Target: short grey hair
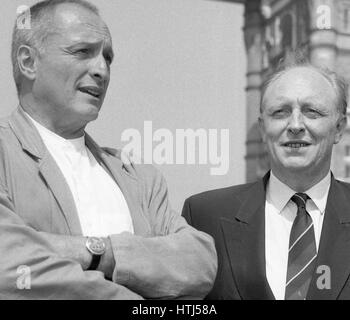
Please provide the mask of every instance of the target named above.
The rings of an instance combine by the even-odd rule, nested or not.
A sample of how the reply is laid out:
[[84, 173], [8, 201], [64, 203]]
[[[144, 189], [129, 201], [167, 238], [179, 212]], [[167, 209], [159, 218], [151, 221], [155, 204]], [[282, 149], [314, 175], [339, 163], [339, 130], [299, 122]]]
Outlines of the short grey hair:
[[282, 65], [275, 72], [269, 76], [263, 84], [261, 88], [260, 111], [260, 115], [263, 111], [263, 106], [265, 94], [268, 88], [279, 78], [290, 70], [301, 67], [312, 69], [322, 75], [331, 85], [335, 91], [337, 100], [336, 102], [338, 111], [340, 115], [346, 115], [347, 111], [348, 85], [347, 81], [342, 77], [335, 72], [327, 68], [315, 66], [305, 60], [298, 61], [298, 60], [291, 63]]
[[18, 50], [21, 45], [26, 45], [36, 50], [37, 54], [43, 54], [44, 50], [44, 44], [49, 34], [55, 31], [52, 25], [52, 17], [56, 6], [67, 3], [76, 4], [84, 8], [89, 10], [99, 16], [99, 12], [96, 6], [84, 0], [47, 0], [43, 1], [40, 1], [29, 8], [30, 18], [30, 28], [18, 28], [18, 17], [16, 20], [12, 35], [11, 57], [13, 70], [13, 74], [18, 94], [19, 95], [21, 88], [21, 74], [17, 59], [17, 54]]

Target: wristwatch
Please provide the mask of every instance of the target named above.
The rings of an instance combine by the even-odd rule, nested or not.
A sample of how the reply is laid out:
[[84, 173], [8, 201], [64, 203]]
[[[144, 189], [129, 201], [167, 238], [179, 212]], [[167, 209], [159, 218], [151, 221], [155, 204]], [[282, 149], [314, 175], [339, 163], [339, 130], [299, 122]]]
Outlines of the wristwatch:
[[87, 237], [86, 243], [86, 247], [88, 251], [92, 254], [92, 260], [90, 265], [87, 270], [96, 270], [100, 262], [101, 256], [105, 253], [106, 247], [106, 246], [105, 242], [103, 238], [95, 237]]

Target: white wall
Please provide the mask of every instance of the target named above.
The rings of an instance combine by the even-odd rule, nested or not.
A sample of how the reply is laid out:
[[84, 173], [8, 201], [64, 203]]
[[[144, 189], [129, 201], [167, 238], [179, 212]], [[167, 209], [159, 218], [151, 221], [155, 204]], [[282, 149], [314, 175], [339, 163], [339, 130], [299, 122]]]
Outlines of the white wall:
[[[143, 132], [144, 120], [152, 120], [153, 130], [165, 128], [175, 134], [175, 129], [230, 129], [230, 166], [227, 174], [220, 176], [210, 175], [211, 164], [203, 165], [165, 165], [157, 166], [164, 174], [168, 182], [170, 198], [175, 209], [181, 210], [184, 199], [192, 194], [207, 190], [244, 182], [245, 176], [245, 81], [246, 59], [243, 41], [243, 6], [229, 3], [204, 0], [99, 0], [94, 2], [99, 8], [112, 33], [116, 58], [113, 65], [110, 87], [99, 119], [88, 127], [88, 131], [101, 144], [116, 147], [121, 145], [121, 134], [125, 129], [135, 128]], [[0, 116], [8, 115], [17, 104], [10, 63], [10, 49], [11, 33], [17, 6], [24, 4], [29, 5], [37, 1], [21, 0], [1, 0], [0, 36], [3, 44], [0, 53], [0, 70], [2, 77], [0, 84], [1, 107]]]

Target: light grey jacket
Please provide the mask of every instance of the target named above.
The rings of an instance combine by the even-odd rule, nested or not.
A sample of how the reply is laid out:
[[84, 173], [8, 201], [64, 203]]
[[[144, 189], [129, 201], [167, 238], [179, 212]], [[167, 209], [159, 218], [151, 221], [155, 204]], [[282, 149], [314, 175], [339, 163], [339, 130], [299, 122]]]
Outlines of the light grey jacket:
[[[217, 259], [213, 241], [211, 237], [190, 227], [180, 215], [171, 210], [168, 199], [166, 183], [161, 174], [149, 165], [126, 165], [121, 161], [119, 150], [100, 148], [86, 133], [86, 144], [97, 160], [118, 184], [126, 199], [131, 213], [135, 234], [125, 233], [112, 235], [111, 238], [116, 265], [113, 276], [113, 282], [105, 279], [102, 273], [97, 271], [84, 271], [76, 261], [60, 258], [55, 249], [55, 243], [51, 243], [45, 235], [49, 233], [81, 236], [82, 232], [72, 194], [60, 170], [44, 145], [38, 133], [19, 106], [11, 116], [0, 121], [0, 295], [0, 299], [131, 299], [154, 298], [202, 298], [209, 292], [214, 282], [217, 265]], [[30, 267], [30, 289], [18, 289], [22, 269], [17, 269], [22, 265]]]

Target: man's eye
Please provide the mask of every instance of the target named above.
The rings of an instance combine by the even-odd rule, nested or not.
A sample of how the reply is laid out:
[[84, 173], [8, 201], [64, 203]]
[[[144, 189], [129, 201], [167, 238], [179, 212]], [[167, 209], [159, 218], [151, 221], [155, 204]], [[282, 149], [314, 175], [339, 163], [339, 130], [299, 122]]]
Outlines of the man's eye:
[[283, 117], [287, 115], [288, 115], [288, 111], [283, 109], [278, 109], [280, 110], [275, 110], [272, 114], [272, 116], [278, 118]]
[[307, 109], [306, 111], [305, 109], [305, 114], [310, 117], [319, 117], [323, 115], [317, 110], [315, 109]]
[[112, 64], [112, 57], [108, 56], [105, 57], [106, 62], [110, 65]]
[[89, 53], [89, 49], [85, 48], [81, 48], [83, 49], [76, 50], [75, 53], [80, 54], [88, 54]]

